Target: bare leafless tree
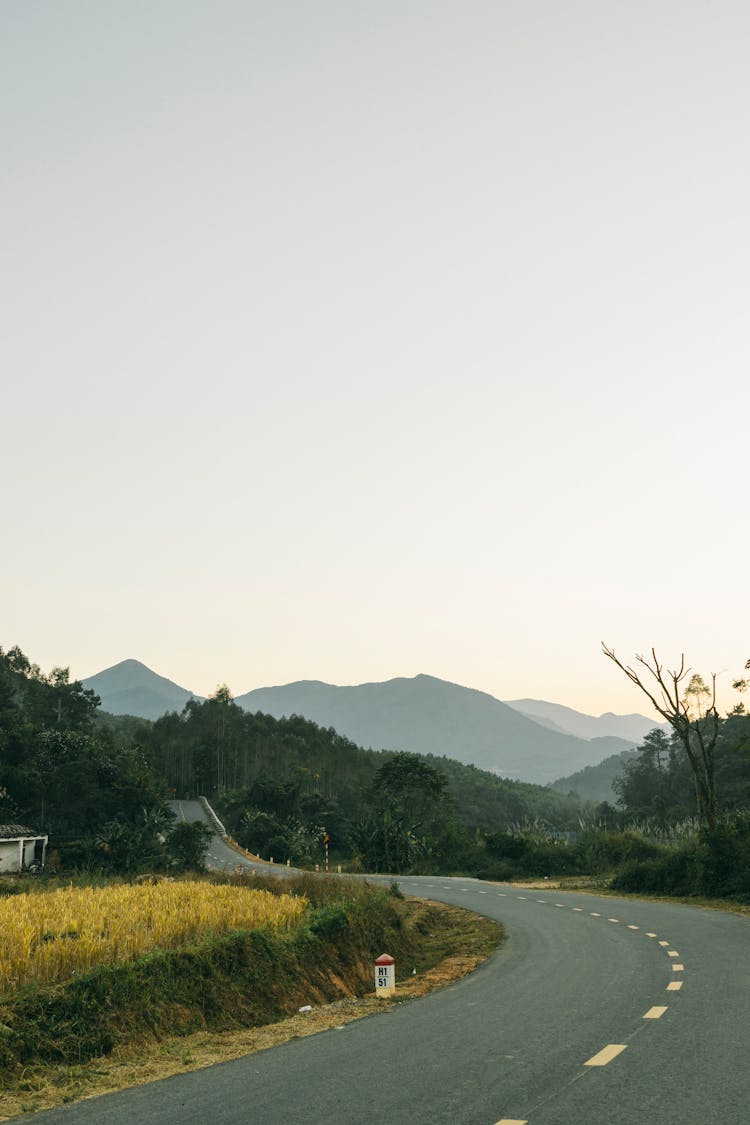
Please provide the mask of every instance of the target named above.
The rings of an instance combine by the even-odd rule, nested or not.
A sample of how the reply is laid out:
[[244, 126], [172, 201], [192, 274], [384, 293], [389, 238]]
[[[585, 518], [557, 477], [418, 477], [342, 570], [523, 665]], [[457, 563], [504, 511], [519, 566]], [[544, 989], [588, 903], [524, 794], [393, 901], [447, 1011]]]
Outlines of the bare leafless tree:
[[653, 647], [650, 660], [638, 654], [636, 660], [650, 676], [644, 681], [636, 670], [620, 661], [613, 650], [602, 643], [603, 653], [646, 695], [657, 712], [669, 723], [684, 749], [694, 777], [699, 819], [702, 826], [711, 829], [716, 828], [718, 807], [715, 784], [715, 749], [719, 733], [720, 720], [716, 705], [716, 673], [712, 674], [710, 688], [700, 675], [694, 673], [683, 688], [691, 669], [686, 668], [683, 653], [679, 668], [667, 671], [660, 662]]

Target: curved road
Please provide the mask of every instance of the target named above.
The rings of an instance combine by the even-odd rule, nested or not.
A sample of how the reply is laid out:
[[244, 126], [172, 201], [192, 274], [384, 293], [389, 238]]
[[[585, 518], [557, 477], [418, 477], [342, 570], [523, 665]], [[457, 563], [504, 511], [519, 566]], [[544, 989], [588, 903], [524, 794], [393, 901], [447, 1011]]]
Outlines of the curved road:
[[504, 922], [508, 935], [505, 945], [481, 969], [446, 989], [376, 1016], [245, 1058], [35, 1116], [40, 1123], [62, 1125], [159, 1125], [210, 1121], [214, 1125], [370, 1125], [519, 1125], [672, 1125], [745, 1125], [750, 1116], [750, 922], [735, 915], [682, 906], [517, 888], [467, 879], [401, 878], [403, 891], [467, 907]]
[[[273, 874], [286, 875], [292, 871], [296, 873], [295, 869], [288, 869], [283, 865], [272, 865], [265, 862], [258, 862], [250, 860], [232, 848], [219, 835], [213, 834], [206, 856], [206, 866], [212, 870], [231, 871], [238, 867], [248, 868], [264, 874]], [[180, 821], [201, 822], [212, 828], [215, 827], [200, 801], [196, 800], [175, 800], [166, 802]]]

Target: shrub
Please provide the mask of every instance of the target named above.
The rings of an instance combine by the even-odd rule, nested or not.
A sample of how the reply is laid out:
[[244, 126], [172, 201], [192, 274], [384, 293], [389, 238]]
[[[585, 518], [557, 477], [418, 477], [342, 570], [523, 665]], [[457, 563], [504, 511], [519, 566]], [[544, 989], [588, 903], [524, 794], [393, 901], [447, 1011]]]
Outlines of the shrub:
[[592, 874], [611, 871], [634, 861], [643, 861], [655, 859], [663, 854], [663, 848], [637, 834], [630, 832], [609, 832], [591, 828], [582, 833], [575, 846], [575, 850], [581, 870]]
[[697, 861], [697, 847], [692, 844], [655, 857], [626, 862], [612, 880], [610, 885], [612, 889], [638, 893], [663, 894], [685, 896], [695, 894]]
[[750, 819], [743, 813], [710, 832], [704, 832], [697, 838], [673, 850], [662, 850], [660, 856], [644, 859], [633, 859], [625, 863], [612, 882], [613, 889], [629, 891], [686, 896], [704, 895], [710, 897], [747, 899], [750, 895]]
[[205, 867], [205, 858], [212, 836], [211, 829], [203, 823], [186, 821], [176, 824], [167, 837], [166, 848], [169, 866], [179, 871], [203, 871]]
[[745, 814], [739, 814], [726, 823], [718, 826], [712, 831], [702, 833], [698, 857], [696, 885], [697, 893], [721, 897], [747, 897], [750, 893], [750, 818]]

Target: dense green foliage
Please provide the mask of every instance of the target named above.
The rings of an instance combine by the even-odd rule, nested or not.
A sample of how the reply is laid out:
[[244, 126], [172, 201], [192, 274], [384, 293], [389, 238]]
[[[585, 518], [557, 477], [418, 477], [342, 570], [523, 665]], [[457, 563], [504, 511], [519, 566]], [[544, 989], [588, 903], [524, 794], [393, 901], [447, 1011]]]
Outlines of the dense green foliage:
[[158, 780], [151, 770], [143, 753], [135, 747], [116, 747], [106, 732], [95, 729], [94, 716], [99, 699], [77, 682], [70, 683], [67, 670], [56, 668], [47, 677], [16, 648], [0, 655], [0, 783], [4, 792], [3, 819], [28, 823], [59, 838], [92, 837], [108, 822], [117, 819], [133, 824], [144, 812], [161, 808]]
[[551, 878], [563, 876], [594, 875], [610, 875], [623, 864], [636, 858], [649, 859], [662, 853], [662, 848], [634, 832], [617, 832], [595, 827], [567, 835], [553, 834], [538, 825], [511, 832], [503, 831], [486, 835], [484, 843], [484, 861], [477, 866], [476, 873], [481, 877], [498, 880], [522, 878]]
[[676, 846], [659, 848], [656, 854], [645, 860], [632, 860], [621, 867], [612, 880], [612, 887], [619, 890], [642, 893], [730, 898], [746, 901], [750, 900], [750, 817], [746, 814], [736, 814], [711, 831], [702, 831], [692, 838]]
[[610, 876], [616, 889], [644, 892], [747, 898], [750, 894], [750, 821], [745, 811], [750, 807], [750, 718], [740, 707], [719, 721], [716, 748], [716, 787], [722, 814], [716, 829], [697, 828], [695, 778], [679, 738], [656, 729], [645, 736], [642, 745], [620, 759], [621, 772], [613, 784], [618, 796], [617, 807], [603, 801], [587, 819], [588, 827], [566, 835], [550, 831], [546, 822], [487, 833], [484, 838], [484, 863], [474, 862], [473, 871], [483, 877], [496, 879], [588, 875]]
[[182, 797], [204, 792], [216, 806], [229, 832], [248, 850], [263, 857], [302, 866], [323, 862], [323, 837], [329, 836], [331, 860], [348, 862], [354, 858], [364, 870], [399, 871], [474, 870], [481, 859], [482, 833], [538, 817], [556, 829], [574, 829], [582, 812], [578, 799], [538, 786], [504, 779], [446, 758], [362, 749], [334, 731], [297, 716], [281, 719], [245, 712], [223, 687], [206, 702], [191, 700], [181, 714], [168, 714], [140, 732], [153, 769], [163, 777], [168, 791]]
[[182, 869], [201, 865], [206, 840], [182, 829], [173, 834], [172, 816], [164, 804], [162, 780], [150, 765], [144, 749], [130, 739], [119, 738], [97, 719], [98, 698], [76, 681], [70, 681], [67, 669], [56, 668], [46, 676], [17, 647], [4, 652], [0, 649], [0, 822], [24, 824], [49, 835], [51, 848], [62, 853], [66, 867], [82, 866], [115, 871], [134, 871], [150, 868]]
[[[678, 737], [655, 730], [647, 734], [635, 754], [624, 763], [621, 775], [614, 783], [623, 822], [648, 821], [664, 832], [678, 821], [695, 816], [697, 811], [694, 778]], [[726, 813], [750, 807], [750, 716], [735, 712], [720, 721], [716, 750], [716, 787], [720, 808]]]

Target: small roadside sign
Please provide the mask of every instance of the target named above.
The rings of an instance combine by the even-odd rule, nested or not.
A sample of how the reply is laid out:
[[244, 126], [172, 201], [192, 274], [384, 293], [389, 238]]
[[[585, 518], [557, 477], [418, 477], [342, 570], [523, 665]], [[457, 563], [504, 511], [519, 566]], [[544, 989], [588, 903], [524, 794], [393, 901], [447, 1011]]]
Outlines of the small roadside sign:
[[394, 958], [387, 954], [383, 954], [374, 962], [375, 976], [375, 987], [376, 995], [380, 998], [386, 998], [395, 994], [395, 962]]

